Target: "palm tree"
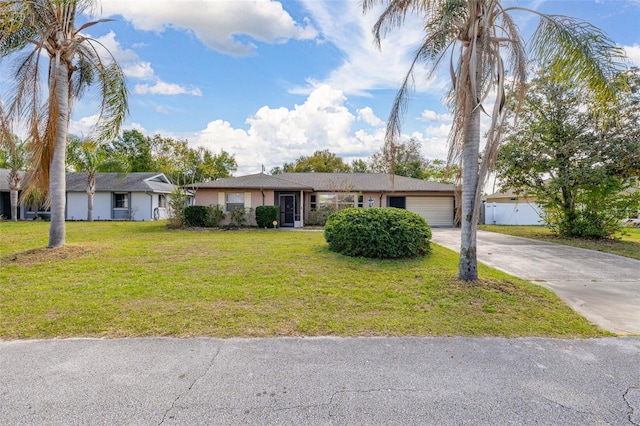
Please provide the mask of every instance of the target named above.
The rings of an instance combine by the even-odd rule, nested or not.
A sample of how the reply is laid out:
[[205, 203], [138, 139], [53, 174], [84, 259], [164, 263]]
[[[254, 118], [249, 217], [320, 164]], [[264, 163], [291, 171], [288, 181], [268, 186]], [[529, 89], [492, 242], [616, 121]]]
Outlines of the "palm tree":
[[68, 163], [73, 167], [76, 172], [87, 172], [87, 186], [86, 190], [88, 198], [88, 207], [87, 222], [93, 222], [93, 216], [94, 197], [96, 189], [96, 173], [101, 172], [112, 172], [125, 173], [128, 169], [128, 165], [126, 161], [122, 156], [115, 154], [110, 154], [105, 148], [94, 141], [88, 139], [84, 141], [76, 138], [72, 138], [68, 145], [67, 154]]
[[[454, 117], [450, 137], [449, 164], [460, 163], [462, 168], [461, 243], [458, 278], [465, 280], [477, 280], [476, 237], [481, 193], [499, 147], [502, 125], [506, 116], [506, 81], [510, 75], [511, 93], [515, 93], [517, 109], [522, 102], [526, 89], [528, 54], [512, 15], [515, 11], [526, 11], [539, 16], [540, 22], [533, 35], [531, 49], [532, 59], [553, 71], [559, 80], [582, 80], [602, 100], [614, 98], [619, 85], [614, 77], [624, 57], [623, 52], [602, 32], [588, 23], [564, 16], [546, 15], [533, 10], [517, 7], [503, 8], [500, 0], [362, 0], [365, 13], [380, 4], [384, 9], [372, 30], [378, 47], [388, 32], [403, 25], [408, 14], [416, 14], [422, 21], [425, 34], [394, 102], [387, 126], [385, 146], [391, 152], [401, 134], [401, 122], [407, 106], [407, 98], [411, 90], [417, 64], [424, 63], [434, 72], [442, 62], [449, 62], [452, 86], [448, 99]], [[480, 150], [480, 121], [487, 99], [495, 103], [490, 115], [491, 122], [482, 154]]]
[[[73, 101], [81, 95], [85, 89], [96, 85], [101, 99], [96, 139], [101, 141], [115, 138], [127, 113], [127, 93], [124, 74], [108, 50], [97, 41], [83, 34], [82, 30], [105, 20], [90, 21], [76, 29], [76, 16], [96, 4], [96, 0], [5, 0], [0, 3], [0, 59], [8, 58], [15, 61], [15, 86], [5, 110], [7, 118], [24, 121], [28, 130], [27, 149], [31, 162], [26, 180], [25, 194], [35, 190], [48, 194], [51, 213], [51, 220], [48, 246], [52, 248], [64, 245], [66, 236], [65, 222], [65, 199], [66, 195], [65, 170], [66, 142]], [[41, 70], [47, 73], [48, 91], [44, 100], [39, 89]], [[49, 58], [47, 66], [41, 64], [43, 56]]]
[[4, 135], [3, 140], [5, 146], [3, 158], [0, 158], [0, 167], [9, 169], [8, 178], [8, 186], [10, 191], [11, 217], [12, 221], [17, 221], [18, 217], [17, 209], [18, 207], [18, 195], [21, 187], [23, 176], [23, 171], [26, 164], [26, 151], [24, 142], [20, 141], [18, 137], [14, 135]]

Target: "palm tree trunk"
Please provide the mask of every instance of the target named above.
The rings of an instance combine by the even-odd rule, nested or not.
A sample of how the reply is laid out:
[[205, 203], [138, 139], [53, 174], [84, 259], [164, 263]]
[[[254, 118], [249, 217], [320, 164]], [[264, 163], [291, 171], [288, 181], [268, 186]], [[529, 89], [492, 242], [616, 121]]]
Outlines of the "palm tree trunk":
[[[10, 171], [9, 178], [10, 199], [11, 211], [11, 220], [15, 222], [18, 220], [18, 213], [17, 213], [19, 197], [19, 192], [21, 185], [21, 180], [20, 173], [17, 167], [13, 167]], [[12, 155], [18, 156], [17, 152]]]
[[58, 114], [56, 124], [55, 146], [53, 156], [50, 167], [50, 182], [49, 187], [51, 210], [51, 220], [49, 238], [49, 248], [64, 246], [66, 242], [65, 213], [66, 203], [66, 173], [65, 169], [66, 157], [66, 142], [68, 130], [70, 98], [69, 83], [69, 72], [67, 64], [63, 61], [60, 62], [55, 70], [56, 74], [56, 90]]
[[88, 201], [88, 207], [87, 222], [93, 222], [94, 199], [95, 189], [95, 176], [89, 176], [88, 181], [87, 191]]
[[461, 227], [461, 244], [458, 274], [458, 278], [467, 281], [478, 279], [476, 244], [477, 224], [474, 220], [474, 214], [477, 186], [478, 188], [479, 174], [480, 114], [480, 109], [476, 108], [471, 114], [468, 125], [463, 151], [463, 175]]
[[10, 192], [11, 214], [11, 220], [15, 222], [18, 220], [17, 208], [18, 206], [18, 189], [12, 188], [10, 188]]

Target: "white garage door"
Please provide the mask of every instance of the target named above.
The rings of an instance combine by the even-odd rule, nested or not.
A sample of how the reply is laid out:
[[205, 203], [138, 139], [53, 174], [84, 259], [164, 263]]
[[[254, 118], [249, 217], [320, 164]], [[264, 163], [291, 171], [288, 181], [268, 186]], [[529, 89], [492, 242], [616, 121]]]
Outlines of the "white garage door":
[[453, 227], [454, 205], [454, 201], [453, 197], [412, 197], [406, 196], [406, 209], [418, 214], [427, 220], [428, 224], [432, 227]]

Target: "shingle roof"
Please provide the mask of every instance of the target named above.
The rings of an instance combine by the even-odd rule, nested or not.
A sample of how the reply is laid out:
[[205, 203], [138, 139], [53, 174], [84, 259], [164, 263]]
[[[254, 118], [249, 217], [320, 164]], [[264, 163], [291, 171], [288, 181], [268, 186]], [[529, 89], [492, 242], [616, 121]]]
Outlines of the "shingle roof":
[[273, 176], [260, 173], [251, 175], [227, 178], [195, 185], [189, 187], [219, 189], [262, 189], [285, 190], [303, 190], [321, 192], [331, 192], [348, 190], [352, 191], [377, 192], [448, 192], [454, 191], [454, 185], [380, 173], [284, 173]]
[[209, 182], [205, 182], [193, 185], [187, 187], [194, 188], [231, 189], [264, 189], [287, 190], [314, 190], [311, 186], [306, 185], [293, 182], [289, 180], [282, 179], [280, 175], [274, 176], [261, 173], [236, 177], [224, 178]]
[[382, 173], [284, 173], [278, 176], [284, 179], [314, 188], [315, 191], [344, 191], [346, 188], [352, 191], [375, 192], [452, 192], [454, 189], [454, 185], [406, 177], [398, 176]]
[[[9, 178], [10, 170], [8, 169], [1, 169], [0, 167], [0, 190], [5, 191], [9, 191]], [[25, 172], [20, 172], [21, 176], [24, 181]]]
[[[128, 174], [110, 173], [96, 173], [96, 191], [115, 192], [119, 191], [134, 192], [154, 192], [169, 193], [176, 188], [162, 173], [153, 173], [133, 172]], [[67, 192], [82, 192], [86, 191], [87, 181], [87, 173], [81, 172], [79, 173], [67, 173], [66, 178]]]

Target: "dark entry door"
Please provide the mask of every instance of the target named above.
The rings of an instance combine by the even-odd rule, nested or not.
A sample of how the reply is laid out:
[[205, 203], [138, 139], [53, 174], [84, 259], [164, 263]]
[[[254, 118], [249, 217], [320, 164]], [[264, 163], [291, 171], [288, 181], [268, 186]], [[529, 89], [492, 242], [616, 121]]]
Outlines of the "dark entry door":
[[295, 195], [280, 195], [280, 226], [294, 226], [295, 210]]

